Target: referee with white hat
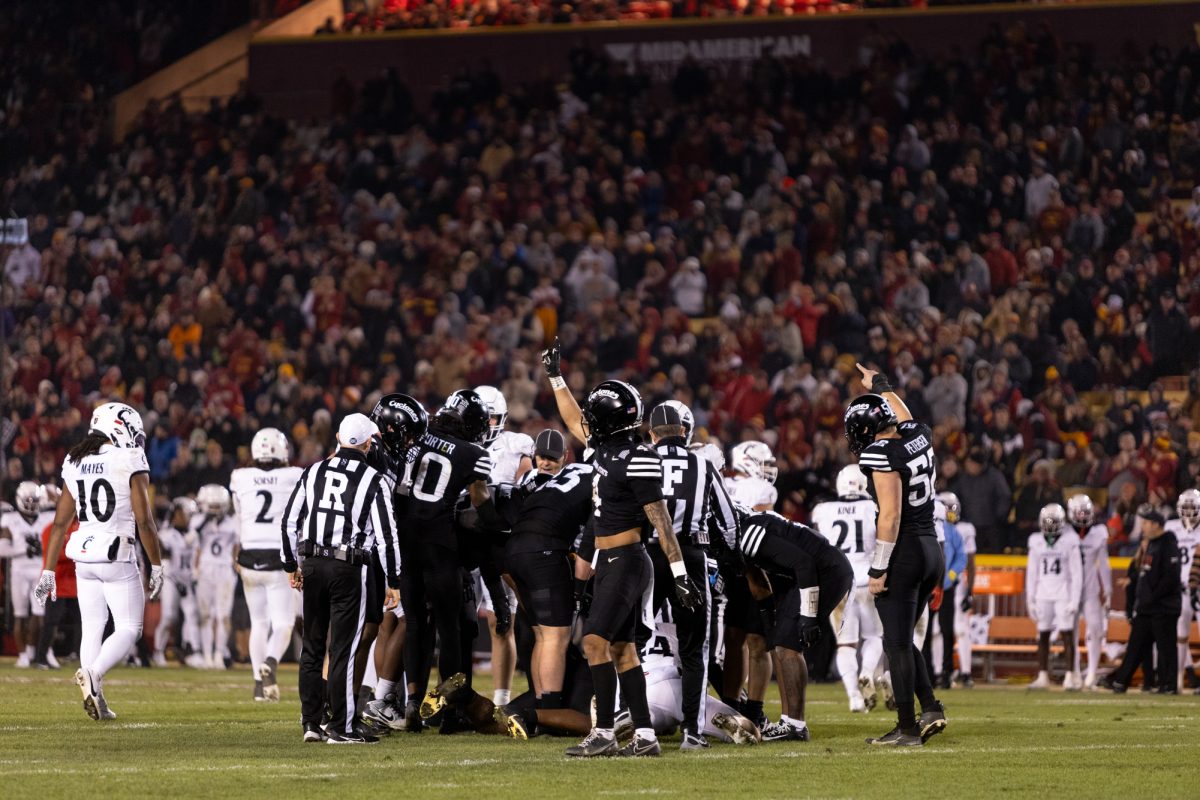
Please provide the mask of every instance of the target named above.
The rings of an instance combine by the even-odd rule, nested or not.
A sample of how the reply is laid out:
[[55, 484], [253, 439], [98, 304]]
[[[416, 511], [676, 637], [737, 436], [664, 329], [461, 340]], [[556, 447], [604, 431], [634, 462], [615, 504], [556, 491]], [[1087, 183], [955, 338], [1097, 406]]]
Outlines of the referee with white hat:
[[[400, 559], [392, 506], [393, 486], [389, 478], [368, 464], [367, 455], [377, 428], [365, 415], [356, 413], [343, 418], [337, 433], [339, 447], [333, 455], [306, 468], [289, 500], [282, 525], [282, 558], [293, 587], [303, 591], [304, 641], [299, 680], [305, 742], [327, 741], [332, 744], [361, 744], [379, 741], [357, 726], [352, 660], [362, 632], [368, 599], [367, 585], [372, 547], [377, 550], [387, 576], [386, 607], [393, 608], [399, 600]], [[331, 719], [323, 730], [320, 724], [327, 693], [321, 667], [329, 649], [328, 698]]]

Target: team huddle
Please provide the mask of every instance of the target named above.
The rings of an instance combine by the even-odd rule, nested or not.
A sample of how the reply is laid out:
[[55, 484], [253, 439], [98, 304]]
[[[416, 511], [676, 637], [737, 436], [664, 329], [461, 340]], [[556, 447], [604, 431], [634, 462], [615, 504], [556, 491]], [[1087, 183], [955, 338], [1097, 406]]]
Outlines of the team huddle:
[[[351, 414], [339, 426], [337, 452], [305, 469], [289, 466], [289, 442], [277, 429], [260, 430], [251, 443], [252, 465], [234, 471], [228, 487], [212, 484], [174, 501], [161, 529], [151, 514], [141, 418], [132, 407], [112, 402], [96, 409], [88, 436], [72, 448], [63, 466], [63, 491], [53, 512], [20, 497], [17, 515], [39, 532], [52, 517], [44, 550], [28, 545], [31, 609], [54, 597], [60, 552], [75, 561], [83, 632], [77, 681], [92, 719], [114, 719], [103, 690], [104, 674], [124, 659], [141, 634], [145, 593], [163, 600], [154, 659], [160, 660], [175, 628], [192, 667], [223, 667], [236, 582], [240, 579], [249, 611], [254, 700], [279, 701], [277, 666], [292, 641], [293, 624], [303, 624], [300, 688], [305, 742], [371, 743], [390, 731], [463, 730], [522, 738], [539, 734], [581, 737], [566, 753], [575, 757], [659, 755], [659, 735], [680, 732], [682, 751], [708, 748], [710, 740], [746, 744], [811, 738], [806, 715], [807, 650], [832, 634], [852, 712], [868, 712], [881, 702], [897, 712], [898, 724], [870, 744], [919, 747], [947, 724], [920, 650], [929, 603], [944, 574], [930, 429], [912, 417], [881, 375], [860, 366], [868, 392], [849, 404], [845, 433], [860, 461], [837, 475], [838, 498], [814, 508], [812, 528], [776, 515], [775, 459], [765, 442], [747, 441], [732, 448], [728, 468], [720, 447], [693, 442], [694, 415], [679, 401], [662, 402], [646, 414], [638, 391], [622, 381], [603, 380], [579, 403], [566, 387], [557, 344], [542, 355], [565, 430], [584, 448], [578, 461], [565, 434], [549, 427], [534, 437], [506, 430], [507, 403], [494, 386], [454, 392], [431, 416], [407, 394], [383, 395], [369, 415]], [[472, 647], [484, 624], [492, 641], [492, 697], [472, 690]], [[772, 721], [762, 707], [772, 674], [778, 682], [783, 714]], [[511, 696], [519, 642], [530, 690]], [[111, 611], [114, 632], [103, 635]]]

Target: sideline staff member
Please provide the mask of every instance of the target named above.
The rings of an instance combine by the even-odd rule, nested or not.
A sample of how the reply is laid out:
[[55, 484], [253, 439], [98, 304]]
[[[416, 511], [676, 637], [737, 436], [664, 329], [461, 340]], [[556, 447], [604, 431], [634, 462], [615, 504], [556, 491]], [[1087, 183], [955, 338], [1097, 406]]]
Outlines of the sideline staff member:
[[[327, 741], [332, 744], [361, 744], [379, 741], [356, 728], [354, 677], [350, 662], [359, 642], [366, 614], [367, 584], [372, 547], [378, 551], [387, 575], [386, 609], [393, 608], [399, 600], [399, 553], [397, 536], [393, 527], [392, 482], [366, 462], [376, 428], [366, 416], [355, 412], [342, 420], [337, 435], [339, 448], [332, 456], [305, 468], [287, 504], [282, 531], [282, 556], [292, 586], [303, 591], [304, 641], [299, 680], [305, 742]], [[321, 676], [329, 636], [328, 693], [331, 719], [324, 731], [319, 727], [326, 693]]]

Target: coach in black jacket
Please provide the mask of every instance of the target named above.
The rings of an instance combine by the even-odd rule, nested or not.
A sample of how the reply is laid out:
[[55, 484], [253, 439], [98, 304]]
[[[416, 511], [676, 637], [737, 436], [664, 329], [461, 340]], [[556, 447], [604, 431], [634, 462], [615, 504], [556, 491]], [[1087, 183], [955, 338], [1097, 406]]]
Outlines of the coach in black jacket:
[[1150, 647], [1157, 647], [1157, 662], [1158, 692], [1162, 694], [1177, 694], [1177, 653], [1174, 633], [1181, 610], [1181, 559], [1175, 535], [1164, 530], [1164, 517], [1156, 510], [1146, 505], [1138, 514], [1142, 522], [1143, 545], [1137, 559], [1138, 566], [1132, 589], [1133, 611], [1131, 634], [1125, 657], [1120, 667], [1101, 683], [1119, 694], [1126, 690], [1133, 673], [1140, 663], [1149, 663]]

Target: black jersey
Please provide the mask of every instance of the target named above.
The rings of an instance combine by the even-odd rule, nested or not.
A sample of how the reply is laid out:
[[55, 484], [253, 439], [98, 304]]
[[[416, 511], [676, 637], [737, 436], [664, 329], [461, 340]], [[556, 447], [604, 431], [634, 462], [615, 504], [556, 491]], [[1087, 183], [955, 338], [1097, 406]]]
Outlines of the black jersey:
[[[932, 434], [928, 425], [914, 421], [905, 421], [898, 424], [899, 438], [877, 440], [865, 448], [860, 455], [859, 467], [868, 477], [873, 472], [894, 472], [899, 474], [903, 482], [902, 504], [898, 537], [921, 535], [935, 537], [936, 533], [934, 525], [934, 509], [936, 473], [936, 459], [932, 445]], [[875, 497], [874, 484], [870, 482], [871, 494]]]
[[819, 575], [827, 571], [851, 571], [850, 565], [844, 554], [820, 534], [808, 527], [791, 521], [773, 512], [759, 512], [743, 518], [740, 549], [750, 563], [773, 575], [789, 577], [807, 585], [800, 577], [815, 573]]
[[628, 439], [604, 442], [596, 449], [593, 461], [596, 472], [594, 477], [595, 535], [601, 536], [617, 534], [631, 529], [642, 528], [647, 521], [643, 506], [663, 500], [663, 470], [660, 455], [650, 446]]
[[508, 548], [509, 552], [531, 552], [539, 550], [567, 550], [573, 545], [587, 522], [592, 511], [594, 467], [587, 463], [575, 463], [566, 466], [556, 475], [545, 481], [535, 481], [525, 486], [527, 490], [512, 528], [513, 532]]
[[487, 451], [481, 446], [435, 432], [427, 432], [414, 446], [404, 467], [404, 475], [398, 487], [399, 493], [406, 496], [403, 514], [403, 535], [409, 539], [432, 540], [454, 547], [454, 538], [451, 533], [454, 509], [460, 495], [469, 485], [477, 481], [486, 481], [491, 471], [492, 463]]
[[[663, 477], [663, 494], [672, 517], [674, 531], [682, 543], [708, 547], [710, 541], [710, 524], [731, 548], [735, 545], [737, 523], [732, 501], [715, 466], [697, 452], [688, 449], [682, 436], [661, 439], [654, 447], [661, 457]], [[652, 532], [651, 539], [657, 539], [656, 534]]]

